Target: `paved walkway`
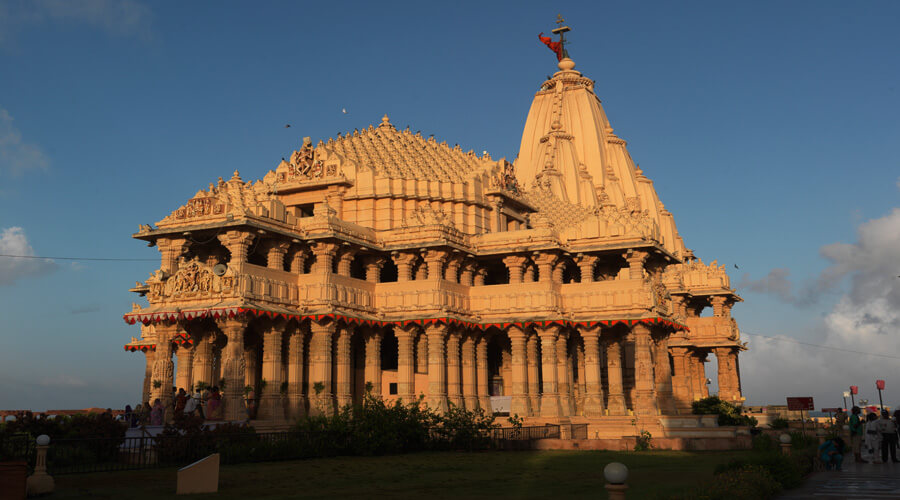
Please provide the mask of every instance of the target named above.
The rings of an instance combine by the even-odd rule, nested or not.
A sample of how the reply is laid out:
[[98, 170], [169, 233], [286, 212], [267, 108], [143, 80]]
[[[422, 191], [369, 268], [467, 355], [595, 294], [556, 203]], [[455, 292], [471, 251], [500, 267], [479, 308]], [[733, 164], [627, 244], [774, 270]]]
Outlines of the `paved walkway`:
[[875, 500], [890, 499], [900, 499], [900, 464], [860, 464], [853, 462], [851, 455], [850, 461], [844, 463], [843, 471], [824, 471], [812, 474], [800, 488], [788, 491], [776, 498], [780, 500], [842, 499], [871, 499]]

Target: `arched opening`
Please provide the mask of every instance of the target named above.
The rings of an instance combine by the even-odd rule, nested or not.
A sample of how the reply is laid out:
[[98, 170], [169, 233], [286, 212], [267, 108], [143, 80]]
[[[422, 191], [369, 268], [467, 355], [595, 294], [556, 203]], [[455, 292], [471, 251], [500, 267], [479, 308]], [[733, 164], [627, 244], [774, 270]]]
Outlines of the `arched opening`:
[[262, 240], [260, 239], [252, 246], [248, 252], [248, 258], [246, 262], [263, 267], [267, 267], [267, 245], [263, 244]]
[[508, 337], [504, 333], [497, 332], [489, 338], [487, 347], [488, 367], [488, 391], [490, 396], [500, 396], [511, 394], [511, 387], [509, 383], [512, 380], [511, 375], [511, 344]]
[[303, 274], [307, 274], [311, 273], [316, 263], [317, 258], [314, 254], [310, 254], [305, 260], [303, 266]]
[[379, 282], [398, 282], [398, 269], [396, 265], [392, 259], [388, 258], [381, 269]]
[[365, 367], [366, 363], [365, 356], [366, 352], [365, 345], [365, 336], [361, 333], [359, 328], [354, 328], [354, 332], [351, 338], [351, 381], [352, 401], [354, 405], [361, 405], [366, 392]]
[[384, 333], [382, 338], [380, 354], [381, 356], [381, 366], [382, 370], [392, 370], [396, 371], [398, 368], [398, 358], [399, 346], [397, 337], [394, 334], [392, 329], [387, 329]]
[[509, 273], [505, 264], [499, 259], [491, 259], [481, 262], [481, 264], [486, 271], [484, 282], [485, 285], [509, 284]]
[[230, 259], [230, 252], [215, 238], [210, 238], [203, 234], [200, 238], [207, 240], [201, 243], [192, 243], [189, 249], [183, 254], [186, 259], [190, 260], [196, 257], [200, 261], [211, 267], [221, 263], [226, 264]]
[[577, 283], [581, 282], [581, 270], [572, 259], [566, 259], [559, 265], [563, 265], [562, 274], [562, 283], [566, 284], [571, 283]]
[[602, 255], [595, 264], [593, 269], [594, 277], [594, 281], [603, 281], [614, 280], [616, 278], [623, 267], [627, 267], [627, 263], [623, 257], [615, 255]]
[[353, 258], [350, 264], [350, 277], [361, 280], [365, 280], [366, 278], [365, 256], [358, 254]]

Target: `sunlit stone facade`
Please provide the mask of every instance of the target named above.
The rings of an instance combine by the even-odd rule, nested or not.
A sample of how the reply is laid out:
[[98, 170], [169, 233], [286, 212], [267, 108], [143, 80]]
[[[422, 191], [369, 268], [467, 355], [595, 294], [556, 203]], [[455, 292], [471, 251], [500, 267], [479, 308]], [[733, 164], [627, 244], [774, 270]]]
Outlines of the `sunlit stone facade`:
[[517, 161], [496, 160], [393, 126], [386, 115], [380, 124], [314, 143], [306, 138], [301, 148], [256, 182], [220, 178], [152, 227], [143, 225], [134, 237], [156, 246], [161, 254], [160, 268], [133, 289], [149, 302], [135, 307], [124, 319], [141, 325], [141, 337], [124, 346], [147, 356], [143, 400], [171, 401], [171, 386], [224, 385], [225, 416], [232, 421], [246, 419], [245, 397], [258, 400], [255, 422], [281, 422], [360, 401], [370, 383], [372, 395], [411, 401], [422, 395], [426, 404], [442, 412], [450, 405], [489, 408], [503, 406], [531, 422], [586, 421], [610, 435], [631, 434], [631, 415], [663, 426], [690, 412], [690, 402], [708, 394], [705, 363], [711, 353], [718, 358], [719, 396], [742, 402], [737, 354], [744, 348], [730, 308], [740, 299], [731, 288], [723, 266], [698, 261], [684, 244], [650, 180], [632, 161], [624, 141], [615, 135], [589, 80], [565, 57], [553, 77], [541, 83], [528, 114]]

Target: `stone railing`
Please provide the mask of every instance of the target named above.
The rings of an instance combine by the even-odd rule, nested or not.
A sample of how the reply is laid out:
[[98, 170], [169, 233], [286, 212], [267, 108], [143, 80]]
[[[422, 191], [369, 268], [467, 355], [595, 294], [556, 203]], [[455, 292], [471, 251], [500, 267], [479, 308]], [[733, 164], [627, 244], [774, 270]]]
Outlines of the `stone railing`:
[[439, 286], [435, 280], [418, 280], [412, 281], [385, 283], [380, 283], [376, 286], [375, 299], [375, 307], [378, 311], [386, 314], [403, 312], [409, 314], [419, 313], [450, 312], [464, 312], [470, 308], [470, 299], [463, 285], [442, 281]]
[[687, 335], [688, 341], [701, 342], [734, 342], [739, 340], [739, 331], [736, 323], [733, 318], [727, 317], [695, 317], [686, 319], [686, 324], [690, 330]]
[[562, 306], [565, 311], [581, 313], [607, 313], [628, 310], [633, 313], [638, 312], [633, 310], [651, 310], [655, 305], [653, 291], [649, 285], [642, 280], [625, 279], [590, 283], [575, 283], [562, 285]]

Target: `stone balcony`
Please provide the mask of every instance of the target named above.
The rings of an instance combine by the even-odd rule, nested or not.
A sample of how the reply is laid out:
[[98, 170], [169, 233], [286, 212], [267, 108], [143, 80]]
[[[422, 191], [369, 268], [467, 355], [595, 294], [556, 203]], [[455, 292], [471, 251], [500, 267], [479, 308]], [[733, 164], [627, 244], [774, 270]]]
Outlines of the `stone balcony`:
[[[692, 317], [686, 318], [685, 323], [690, 330], [681, 334], [684, 335], [683, 341], [701, 347], [733, 346], [740, 343], [740, 334], [735, 320], [730, 317], [717, 317]], [[670, 342], [670, 345], [677, 345], [677, 342]]]

